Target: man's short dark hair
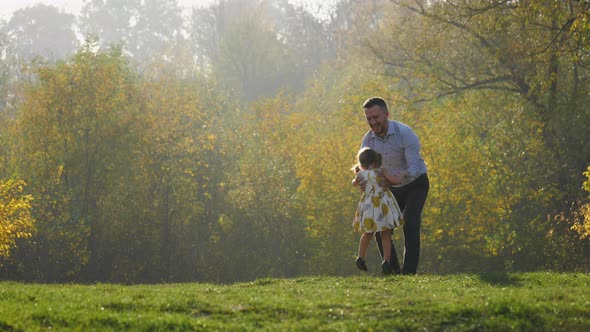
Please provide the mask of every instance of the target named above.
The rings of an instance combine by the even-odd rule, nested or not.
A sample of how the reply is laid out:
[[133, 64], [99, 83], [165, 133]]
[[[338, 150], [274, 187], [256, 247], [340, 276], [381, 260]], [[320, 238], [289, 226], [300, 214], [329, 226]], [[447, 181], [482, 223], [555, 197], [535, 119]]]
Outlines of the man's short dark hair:
[[378, 106], [384, 110], [387, 111], [387, 105], [385, 101], [385, 100], [380, 97], [371, 97], [365, 101], [363, 105], [363, 109], [365, 109], [370, 108], [374, 106]]

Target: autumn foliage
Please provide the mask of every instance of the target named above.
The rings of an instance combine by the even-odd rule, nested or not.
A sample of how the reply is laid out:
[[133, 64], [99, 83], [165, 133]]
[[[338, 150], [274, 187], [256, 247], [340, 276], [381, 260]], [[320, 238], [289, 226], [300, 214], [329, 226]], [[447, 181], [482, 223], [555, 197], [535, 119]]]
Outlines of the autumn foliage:
[[31, 206], [32, 196], [24, 193], [25, 182], [19, 180], [10, 180], [6, 181], [0, 181], [0, 257], [9, 257], [11, 248], [15, 245], [17, 239], [31, 238], [35, 222], [31, 214]]
[[[503, 2], [473, 1], [432, 2], [374, 1], [370, 7], [354, 1], [340, 3], [330, 21], [322, 23], [299, 11], [290, 12], [295, 21], [273, 22], [263, 6], [243, 12], [228, 5], [228, 11], [194, 11], [190, 39], [164, 45], [152, 62], [137, 56], [148, 51], [136, 39], [131, 54], [125, 45], [108, 45], [90, 37], [74, 54], [59, 60], [30, 60], [14, 56], [25, 65], [12, 67], [6, 49], [5, 76], [1, 76], [0, 149], [0, 277], [41, 281], [159, 282], [196, 280], [226, 282], [307, 274], [347, 275], [356, 272], [353, 264], [358, 238], [352, 228], [352, 217], [361, 192], [351, 186], [351, 168], [363, 134], [368, 130], [360, 105], [370, 96], [381, 96], [389, 102], [391, 117], [411, 126], [420, 137], [432, 184], [423, 214], [420, 272], [555, 270], [588, 270], [590, 255], [588, 201], [590, 151], [586, 143], [590, 113], [588, 109], [590, 86], [588, 4], [574, 1]], [[401, 255], [403, 238], [397, 230], [393, 237]], [[307, 49], [327, 41], [328, 49]], [[368, 261], [378, 260], [376, 250], [372, 250]], [[251, 18], [265, 12], [259, 21]]]

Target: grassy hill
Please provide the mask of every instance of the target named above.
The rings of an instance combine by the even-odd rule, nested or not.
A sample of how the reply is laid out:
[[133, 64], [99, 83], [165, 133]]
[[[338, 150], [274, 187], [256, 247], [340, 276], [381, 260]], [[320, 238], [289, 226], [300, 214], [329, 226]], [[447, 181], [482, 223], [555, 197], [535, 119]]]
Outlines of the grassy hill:
[[110, 284], [79, 285], [75, 284], [62, 285], [28, 284], [9, 282], [0, 282], [0, 331], [126, 331], [214, 331], [218, 330], [237, 331], [461, 331], [590, 331], [590, 274], [561, 274], [537, 272], [517, 274], [480, 274], [397, 276], [385, 277], [368, 275], [348, 277], [317, 276], [288, 279], [266, 279], [228, 285], [204, 283], [138, 285], [129, 286]]

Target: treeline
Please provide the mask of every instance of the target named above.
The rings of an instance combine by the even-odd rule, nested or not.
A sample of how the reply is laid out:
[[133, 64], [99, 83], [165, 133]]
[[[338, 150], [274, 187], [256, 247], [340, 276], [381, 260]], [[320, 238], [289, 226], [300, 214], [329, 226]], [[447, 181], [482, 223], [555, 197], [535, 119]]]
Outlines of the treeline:
[[[421, 272], [529, 271], [543, 269], [588, 271], [590, 247], [589, 182], [590, 148], [586, 145], [590, 97], [590, 3], [579, 1], [447, 1], [443, 2], [341, 1], [326, 22], [284, 1], [220, 1], [207, 8], [193, 8], [190, 24], [180, 19], [177, 1], [171, 0], [149, 6], [142, 2], [126, 2], [125, 7], [115, 9], [109, 1], [88, 1], [75, 25], [88, 36], [73, 52], [54, 58], [46, 54], [22, 52], [25, 45], [39, 45], [30, 34], [18, 37], [15, 18], [56, 10], [40, 5], [18, 12], [4, 27], [0, 121], [0, 272], [1, 278], [36, 281], [97, 281], [120, 282], [203, 281], [227, 282], [265, 277], [288, 277], [306, 274], [353, 274], [357, 237], [350, 227], [359, 192], [350, 186], [352, 164], [363, 133], [368, 129], [360, 106], [365, 99], [378, 94], [390, 102], [392, 117], [411, 125], [420, 136], [431, 179], [431, 189], [423, 215]], [[395, 232], [396, 242], [401, 247], [400, 232]]]

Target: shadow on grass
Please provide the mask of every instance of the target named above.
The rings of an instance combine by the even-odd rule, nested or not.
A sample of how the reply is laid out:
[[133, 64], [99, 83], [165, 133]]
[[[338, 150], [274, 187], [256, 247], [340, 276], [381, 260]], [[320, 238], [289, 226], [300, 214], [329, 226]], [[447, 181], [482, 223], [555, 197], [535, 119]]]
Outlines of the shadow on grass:
[[505, 272], [489, 272], [485, 273], [481, 273], [477, 275], [482, 281], [486, 282], [492, 286], [515, 287], [521, 286], [521, 282], [520, 278]]

